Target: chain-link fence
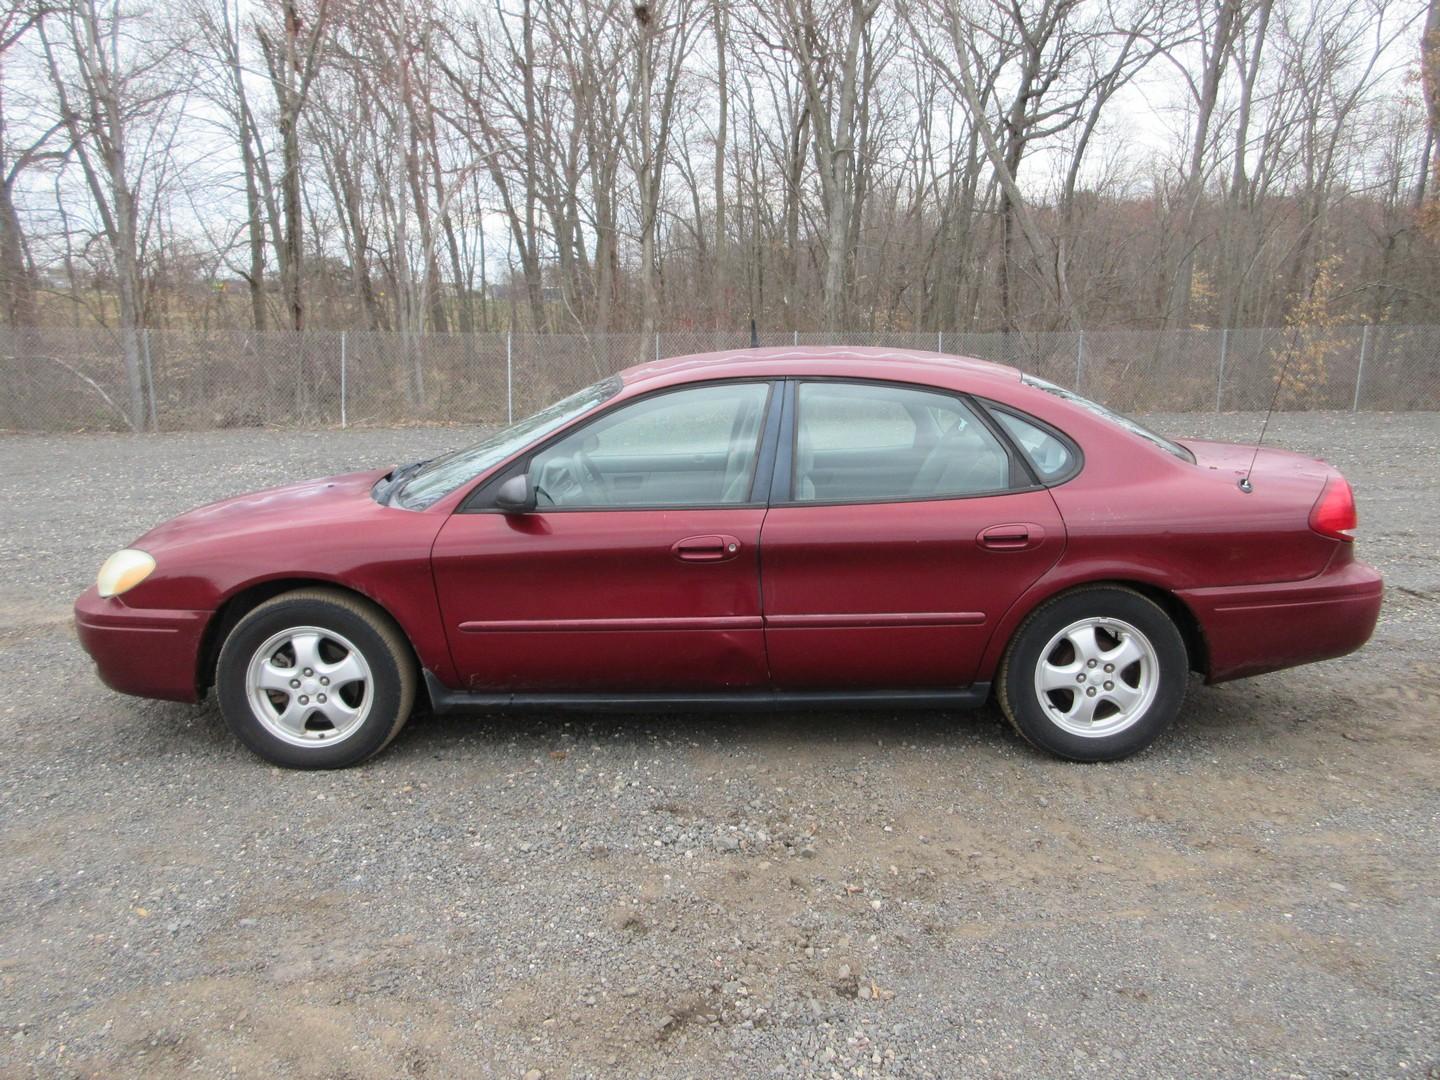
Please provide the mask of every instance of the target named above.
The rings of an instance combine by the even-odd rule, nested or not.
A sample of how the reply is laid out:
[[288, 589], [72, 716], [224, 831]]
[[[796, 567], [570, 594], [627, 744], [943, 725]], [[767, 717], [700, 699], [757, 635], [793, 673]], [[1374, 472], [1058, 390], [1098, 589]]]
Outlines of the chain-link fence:
[[[666, 332], [655, 335], [411, 335], [364, 332], [131, 331], [29, 329], [0, 331], [0, 431], [189, 430], [249, 426], [390, 425], [417, 422], [493, 423], [518, 418], [589, 382], [646, 359], [749, 346], [749, 333]], [[1268, 407], [1282, 366], [1287, 372], [1277, 400], [1280, 409], [1440, 410], [1440, 328], [1383, 325], [1319, 330], [1267, 329], [1168, 332], [1118, 331], [1065, 333], [764, 333], [761, 346], [863, 345], [980, 357], [1007, 363], [1068, 386], [1124, 412], [1253, 410]]]

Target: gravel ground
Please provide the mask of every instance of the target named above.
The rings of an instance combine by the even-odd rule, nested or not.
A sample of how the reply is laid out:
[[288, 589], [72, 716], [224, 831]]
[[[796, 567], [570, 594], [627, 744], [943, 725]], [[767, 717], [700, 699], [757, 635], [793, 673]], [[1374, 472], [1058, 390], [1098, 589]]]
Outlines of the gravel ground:
[[[275, 482], [430, 454], [472, 434], [457, 430], [0, 438], [0, 557], [8, 571], [0, 588], [0, 886], [0, 1074], [20, 1076], [583, 1077], [1440, 1076], [1440, 733], [1440, 604], [1440, 414], [1279, 416], [1269, 440], [1328, 457], [1352, 478], [1362, 507], [1361, 554], [1386, 572], [1389, 597], [1375, 641], [1355, 657], [1192, 693], [1178, 727], [1143, 756], [1112, 766], [1065, 765], [1027, 749], [992, 714], [420, 719], [376, 762], [341, 774], [301, 774], [270, 768], [238, 747], [215, 711], [118, 697], [98, 684], [68, 625], [68, 607], [105, 555], [160, 519], [197, 503]], [[1159, 419], [1173, 433], [1253, 438], [1256, 415]]]

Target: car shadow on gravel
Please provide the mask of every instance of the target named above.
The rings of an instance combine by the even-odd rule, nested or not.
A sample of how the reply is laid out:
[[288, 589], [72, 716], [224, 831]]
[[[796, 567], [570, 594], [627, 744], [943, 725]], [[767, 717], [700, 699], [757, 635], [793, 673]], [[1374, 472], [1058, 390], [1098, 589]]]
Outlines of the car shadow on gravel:
[[[361, 768], [407, 767], [417, 760], [440, 758], [472, 764], [549, 754], [567, 741], [581, 740], [647, 754], [696, 746], [737, 756], [783, 757], [823, 753], [841, 758], [902, 746], [949, 757], [964, 756], [1058, 764], [1058, 760], [1029, 746], [1007, 723], [997, 706], [993, 703], [967, 711], [828, 711], [622, 713], [573, 711], [519, 711], [440, 716], [421, 707], [392, 744]], [[1268, 758], [1294, 753], [1293, 739], [1367, 741], [1384, 728], [1363, 717], [1362, 703], [1350, 694], [1330, 694], [1318, 704], [1282, 675], [1211, 688], [1192, 675], [1184, 708], [1172, 727], [1133, 762], [1162, 760], [1170, 764], [1216, 760], [1217, 755]], [[250, 760], [259, 768], [270, 768], [250, 756], [233, 736], [211, 697], [197, 706], [109, 696], [115, 712], [125, 714], [111, 732], [125, 756], [192, 756], [202, 759]]]
[[[364, 767], [379, 768], [392, 759], [397, 765], [421, 758], [483, 759], [501, 749], [506, 757], [548, 754], [565, 739], [628, 747], [639, 754], [697, 745], [738, 756], [782, 757], [824, 751], [842, 758], [898, 746], [936, 753], [1055, 762], [1054, 758], [1028, 745], [1011, 727], [994, 703], [976, 709], [960, 711], [829, 710], [825, 711], [622, 713], [571, 711], [548, 712], [521, 711], [441, 716], [420, 709], [390, 747]], [[1207, 738], [1196, 736], [1211, 729], [1211, 724], [1191, 725], [1183, 714], [1146, 757], [1180, 737], [1188, 752], [1200, 757], [1208, 753]], [[213, 716], [215, 726], [224, 731], [224, 722], [212, 705], [203, 710]]]
[[[995, 706], [966, 711], [725, 713], [721, 712], [620, 714], [573, 711], [541, 713], [523, 711], [441, 716], [422, 710], [415, 714], [392, 744], [360, 768], [383, 768], [387, 762], [402, 763], [419, 758], [484, 756], [503, 748], [507, 756], [549, 753], [562, 738], [655, 751], [655, 747], [691, 745], [702, 741], [708, 749], [727, 749], [739, 754], [767, 754], [815, 747], [880, 749], [899, 744], [923, 748], [984, 750], [1006, 754], [1037, 754], [1016, 735]], [[181, 755], [200, 758], [227, 757], [252, 760], [257, 768], [273, 768], [249, 755], [232, 734], [212, 698], [195, 705], [110, 696], [111, 737], [127, 758]]]

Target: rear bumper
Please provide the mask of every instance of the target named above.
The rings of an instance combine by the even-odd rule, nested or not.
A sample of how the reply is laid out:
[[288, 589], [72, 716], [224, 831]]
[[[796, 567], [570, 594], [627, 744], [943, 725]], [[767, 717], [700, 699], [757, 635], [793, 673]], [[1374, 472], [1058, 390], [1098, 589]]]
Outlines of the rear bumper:
[[81, 644], [94, 661], [101, 681], [116, 691], [137, 696], [189, 702], [198, 701], [197, 662], [202, 635], [211, 613], [203, 611], [128, 608], [117, 598], [101, 599], [94, 585], [79, 597], [74, 606], [76, 629]]
[[1215, 683], [1341, 656], [1357, 650], [1369, 640], [1377, 622], [1383, 598], [1383, 581], [1378, 571], [1361, 562], [1348, 560], [1304, 581], [1234, 587], [1187, 590], [1178, 594], [1195, 614], [1205, 634], [1208, 653], [1207, 682]]

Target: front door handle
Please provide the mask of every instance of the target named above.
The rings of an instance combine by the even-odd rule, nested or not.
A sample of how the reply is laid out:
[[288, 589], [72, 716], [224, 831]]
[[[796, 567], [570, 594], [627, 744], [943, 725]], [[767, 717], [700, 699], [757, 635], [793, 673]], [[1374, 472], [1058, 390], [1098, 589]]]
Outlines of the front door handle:
[[1045, 534], [1042, 526], [1032, 523], [1009, 523], [991, 526], [981, 531], [977, 537], [977, 542], [983, 549], [999, 551], [1016, 551], [1032, 549], [1043, 542]]
[[679, 560], [689, 562], [722, 562], [735, 558], [740, 549], [740, 542], [736, 537], [726, 534], [710, 534], [684, 538], [671, 546], [671, 552]]

